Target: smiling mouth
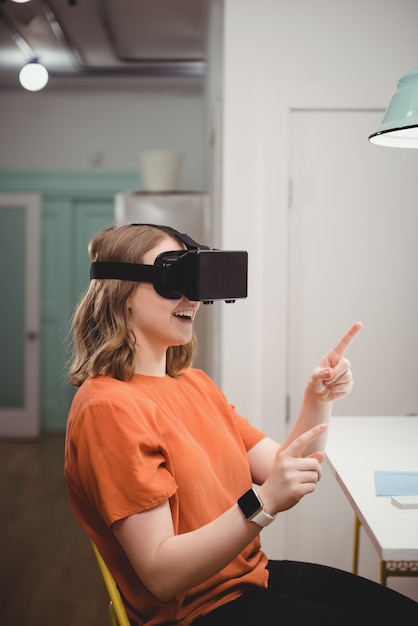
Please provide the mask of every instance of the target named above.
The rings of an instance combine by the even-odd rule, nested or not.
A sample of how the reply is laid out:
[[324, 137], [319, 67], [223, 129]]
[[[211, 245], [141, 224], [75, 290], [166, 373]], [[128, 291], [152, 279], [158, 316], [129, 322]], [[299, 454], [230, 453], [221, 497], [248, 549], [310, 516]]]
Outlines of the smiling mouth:
[[184, 311], [173, 313], [173, 314], [176, 318], [186, 320], [193, 321], [195, 317], [196, 313], [196, 310], [187, 310], [189, 311]]

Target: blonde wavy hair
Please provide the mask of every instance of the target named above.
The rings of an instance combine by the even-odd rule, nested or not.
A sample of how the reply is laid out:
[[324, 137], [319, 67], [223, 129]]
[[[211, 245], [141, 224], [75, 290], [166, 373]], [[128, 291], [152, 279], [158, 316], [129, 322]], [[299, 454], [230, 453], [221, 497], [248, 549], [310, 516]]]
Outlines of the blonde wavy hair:
[[[76, 309], [71, 322], [72, 338], [72, 357], [68, 372], [68, 378], [71, 384], [78, 387], [89, 377], [108, 375], [120, 380], [129, 380], [134, 376], [136, 345], [135, 336], [130, 328], [127, 301], [137, 287], [137, 282], [114, 279], [93, 279], [85, 295]], [[96, 235], [89, 244], [89, 254], [92, 261], [101, 261], [135, 263], [142, 263], [143, 255], [168, 237], [173, 238], [173, 234], [163, 226], [143, 225], [109, 226]], [[166, 373], [172, 377], [178, 377], [184, 369], [191, 365], [196, 349], [196, 340], [195, 335], [187, 345], [171, 346], [167, 349]]]

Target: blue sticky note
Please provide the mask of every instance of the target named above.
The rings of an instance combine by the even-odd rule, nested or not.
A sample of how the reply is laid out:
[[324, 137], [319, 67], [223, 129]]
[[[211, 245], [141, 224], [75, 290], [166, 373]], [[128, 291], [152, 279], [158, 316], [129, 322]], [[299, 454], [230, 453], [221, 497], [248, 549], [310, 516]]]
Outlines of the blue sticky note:
[[376, 492], [376, 496], [384, 496], [388, 497], [393, 496], [401, 496], [418, 495], [418, 472], [410, 471], [375, 471], [374, 475]]

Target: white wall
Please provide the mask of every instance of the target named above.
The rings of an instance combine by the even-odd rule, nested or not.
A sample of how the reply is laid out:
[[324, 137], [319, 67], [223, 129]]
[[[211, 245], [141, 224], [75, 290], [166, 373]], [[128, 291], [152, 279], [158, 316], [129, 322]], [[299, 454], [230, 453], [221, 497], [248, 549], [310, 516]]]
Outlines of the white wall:
[[[386, 107], [395, 88], [397, 79], [418, 62], [418, 40], [417, 33], [418, 5], [415, 0], [355, 0], [345, 4], [331, 0], [299, 0], [295, 2], [284, 0], [225, 0], [223, 117], [224, 121], [222, 234], [224, 247], [243, 247], [249, 250], [251, 298], [238, 304], [240, 324], [236, 322], [236, 311], [224, 309], [223, 326], [222, 384], [225, 390], [237, 403], [241, 411], [262, 424], [263, 377], [273, 366], [280, 381], [284, 376], [280, 361], [283, 335], [283, 302], [278, 302], [274, 315], [271, 309], [276, 303], [265, 279], [269, 274], [267, 245], [274, 245], [274, 236], [280, 237], [285, 209], [280, 192], [279, 178], [286, 174], [277, 170], [278, 164], [269, 162], [270, 155], [277, 153], [273, 144], [286, 139], [276, 135], [281, 105], [265, 102], [275, 81], [281, 81], [285, 84], [334, 84], [337, 91], [341, 83], [347, 88], [351, 83], [366, 85], [369, 80], [380, 95], [380, 107]], [[266, 361], [262, 349], [265, 338], [275, 346], [274, 359]], [[275, 284], [284, 279], [280, 265], [282, 251], [278, 249]], [[246, 366], [236, 367], [237, 353]]]
[[185, 157], [182, 173], [182, 188], [189, 190], [207, 190], [206, 136], [204, 96], [202, 90], [191, 88], [184, 90], [126, 90], [118, 88], [116, 82], [114, 89], [101, 90], [49, 91], [30, 93], [23, 90], [0, 92], [1, 131], [0, 169], [28, 169], [79, 170], [99, 168], [106, 170], [124, 170], [135, 171], [138, 167], [138, 153], [143, 150], [157, 148], [167, 148], [183, 152]]
[[[286, 242], [287, 166], [288, 112], [286, 108], [290, 94], [297, 94], [294, 101], [301, 105], [313, 99], [303, 95], [314, 91], [318, 101], [331, 105], [344, 96], [350, 105], [357, 106], [352, 92], [363, 94], [361, 101], [365, 106], [384, 110], [396, 87], [396, 81], [408, 70], [418, 64], [418, 5], [415, 0], [356, 0], [344, 3], [331, 0], [257, 0], [225, 0], [224, 35], [222, 247], [241, 247], [250, 251], [249, 299], [222, 310], [221, 330], [222, 334], [221, 383], [224, 390], [241, 412], [271, 435], [280, 439], [285, 435], [284, 417], [287, 386], [286, 354], [287, 272]], [[282, 523], [263, 531], [264, 545], [273, 548], [273, 556], [283, 552], [285, 535]], [[322, 85], [326, 96], [321, 98]]]

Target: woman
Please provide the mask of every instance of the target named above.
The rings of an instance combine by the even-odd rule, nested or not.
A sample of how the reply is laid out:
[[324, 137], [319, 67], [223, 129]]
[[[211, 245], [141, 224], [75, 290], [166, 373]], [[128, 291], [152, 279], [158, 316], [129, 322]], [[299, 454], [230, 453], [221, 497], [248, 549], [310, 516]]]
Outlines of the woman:
[[[69, 496], [78, 521], [98, 547], [118, 583], [133, 625], [174, 624], [204, 626], [215, 624], [301, 624], [304, 617], [312, 624], [382, 624], [391, 615], [416, 611], [417, 604], [378, 585], [346, 573], [319, 566], [282, 562], [270, 562], [260, 548], [260, 530], [314, 489], [321, 476], [324, 441], [333, 401], [352, 390], [352, 373], [343, 353], [362, 326], [355, 323], [333, 350], [321, 360], [309, 379], [297, 424], [283, 446], [276, 443], [237, 414], [219, 389], [204, 373], [191, 367], [194, 351], [193, 323], [200, 304], [183, 296], [162, 297], [150, 282], [94, 278], [73, 319], [75, 354], [69, 374], [70, 381], [79, 388], [71, 407], [67, 429], [65, 470]], [[153, 265], [158, 254], [185, 249], [176, 232], [161, 226], [129, 225], [105, 229], [92, 240], [89, 251], [92, 261]]]

